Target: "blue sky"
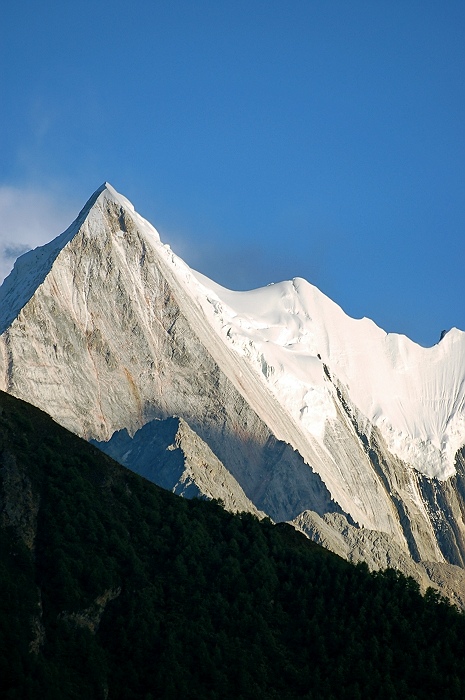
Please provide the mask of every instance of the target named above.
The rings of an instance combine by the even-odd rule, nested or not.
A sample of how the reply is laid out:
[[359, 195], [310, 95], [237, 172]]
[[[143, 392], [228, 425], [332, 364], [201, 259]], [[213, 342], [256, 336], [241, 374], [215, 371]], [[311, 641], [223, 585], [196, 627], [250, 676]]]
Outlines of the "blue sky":
[[368, 316], [387, 331], [404, 333], [424, 346], [437, 342], [441, 330], [456, 326], [465, 330], [465, 3], [451, 0], [283, 1], [150, 1], [118, 2], [49, 0], [45, 3], [19, 0], [2, 8], [0, 48], [0, 277], [4, 275], [18, 252], [51, 239], [69, 224], [92, 193], [105, 179], [132, 201], [138, 211], [155, 225], [166, 242], [191, 265], [226, 286], [242, 290], [298, 276], [308, 279], [355, 317]]

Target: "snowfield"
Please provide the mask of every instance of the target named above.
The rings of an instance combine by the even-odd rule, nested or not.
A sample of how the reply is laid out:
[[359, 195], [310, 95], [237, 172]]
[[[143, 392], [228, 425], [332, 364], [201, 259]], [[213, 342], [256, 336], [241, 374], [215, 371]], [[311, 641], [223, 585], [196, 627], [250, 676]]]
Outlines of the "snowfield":
[[202, 307], [213, 327], [236, 352], [248, 360], [261, 375], [281, 405], [303, 429], [323, 444], [327, 423], [337, 419], [333, 398], [333, 390], [326, 380], [325, 366], [345, 388], [353, 403], [371, 424], [379, 428], [391, 452], [425, 476], [445, 480], [455, 473], [454, 463], [457, 450], [465, 444], [465, 333], [453, 327], [434, 347], [424, 348], [403, 335], [384, 332], [369, 318], [353, 319], [316, 287], [300, 278], [245, 292], [230, 291], [190, 268], [170, 250], [167, 259]]

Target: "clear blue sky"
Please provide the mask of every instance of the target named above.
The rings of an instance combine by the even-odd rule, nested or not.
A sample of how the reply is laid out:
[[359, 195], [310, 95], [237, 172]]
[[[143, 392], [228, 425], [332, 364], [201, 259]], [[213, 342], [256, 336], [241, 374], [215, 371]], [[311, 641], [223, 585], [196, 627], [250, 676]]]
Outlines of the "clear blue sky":
[[393, 0], [181, 1], [177, 0], [120, 2], [49, 0], [43, 3], [17, 0], [2, 7], [0, 41], [0, 252], [4, 275], [18, 250], [47, 241], [65, 228], [94, 190], [106, 180], [123, 193], [187, 262], [224, 285], [241, 290], [300, 275], [316, 285], [354, 317], [368, 316], [387, 331], [404, 333], [425, 346], [436, 342], [442, 329], [465, 326], [465, 3], [461, 0]]

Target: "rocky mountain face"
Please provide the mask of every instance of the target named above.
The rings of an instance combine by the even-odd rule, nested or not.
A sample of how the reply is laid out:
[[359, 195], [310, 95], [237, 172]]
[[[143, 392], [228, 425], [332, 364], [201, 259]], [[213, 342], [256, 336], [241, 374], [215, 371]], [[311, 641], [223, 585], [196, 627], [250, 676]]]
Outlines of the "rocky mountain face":
[[463, 401], [465, 342], [459, 331], [450, 331], [436, 348], [417, 350], [400, 336], [388, 336], [366, 319], [354, 321], [303, 279], [248, 293], [231, 293], [189, 269], [160, 239], [154, 228], [136, 213], [128, 201], [106, 184], [93, 195], [72, 226], [54, 241], [21, 257], [0, 289], [0, 388], [41, 408], [75, 434], [95, 441], [123, 464], [166, 487], [189, 496], [200, 493], [223, 500], [228, 509], [263, 512], [276, 521], [292, 520], [299, 529], [347, 558], [364, 559], [372, 568], [388, 565], [410, 570], [423, 586], [440, 579], [458, 600], [463, 596], [465, 551], [465, 457], [461, 447], [465, 442]]
[[115, 432], [109, 442], [91, 441], [100, 449], [124, 466], [130, 465], [131, 469], [147, 479], [172, 492], [188, 498], [205, 497], [223, 501], [225, 508], [232, 512], [249, 512], [262, 518], [266, 514], [258, 510], [229, 471], [224, 466], [208, 446], [189, 426], [182, 418], [172, 417], [161, 420], [153, 420], [143, 426], [132, 437], [126, 429]]

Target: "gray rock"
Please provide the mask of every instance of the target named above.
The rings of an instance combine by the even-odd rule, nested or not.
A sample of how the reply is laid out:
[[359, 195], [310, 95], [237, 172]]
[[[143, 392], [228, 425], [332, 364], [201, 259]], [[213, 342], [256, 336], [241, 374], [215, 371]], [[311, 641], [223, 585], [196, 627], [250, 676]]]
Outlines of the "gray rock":
[[141, 428], [131, 437], [125, 429], [116, 432], [108, 442], [91, 441], [112, 458], [149, 480], [168, 490], [188, 498], [204, 497], [223, 501], [225, 507], [232, 512], [249, 512], [259, 517], [265, 517], [246, 496], [239, 484], [206, 444], [188, 425], [182, 418], [174, 417], [161, 420], [153, 420]]

